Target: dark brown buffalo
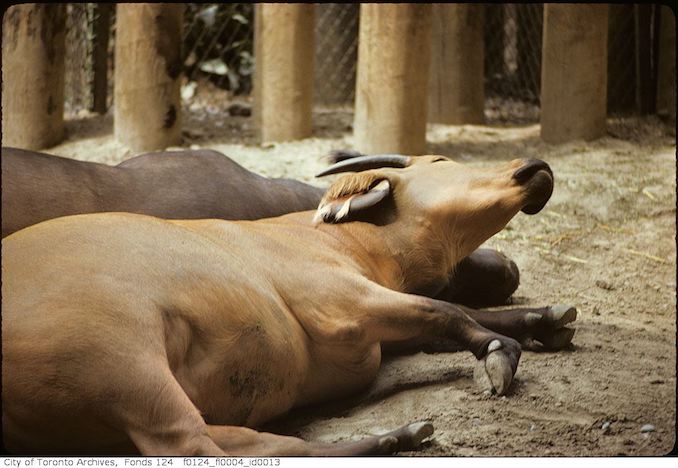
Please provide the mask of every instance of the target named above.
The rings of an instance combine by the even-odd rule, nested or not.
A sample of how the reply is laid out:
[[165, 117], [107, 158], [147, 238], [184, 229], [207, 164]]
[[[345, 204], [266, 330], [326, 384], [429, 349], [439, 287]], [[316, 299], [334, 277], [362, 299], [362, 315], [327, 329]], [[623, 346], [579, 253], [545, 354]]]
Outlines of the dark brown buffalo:
[[145, 214], [167, 219], [200, 219], [211, 218], [249, 220], [278, 216], [286, 213], [316, 208], [323, 193], [322, 189], [290, 179], [270, 179], [249, 171], [222, 154], [212, 150], [196, 150], [149, 153], [128, 160], [116, 166], [81, 161], [32, 151], [2, 147], [2, 237], [28, 226], [53, 218], [69, 215], [102, 212], [127, 212]]
[[[53, 218], [69, 215], [102, 212], [128, 212], [149, 215], [167, 219], [201, 219], [252, 220], [277, 216], [287, 213], [316, 209], [325, 190], [295, 180], [266, 178], [247, 170], [223, 154], [212, 150], [191, 150], [142, 154], [114, 166], [71, 159], [33, 151], [2, 147], [2, 237], [6, 236], [20, 229]], [[514, 262], [495, 250], [479, 249], [457, 264], [454, 275], [449, 276], [448, 285], [439, 291], [424, 292], [443, 300], [479, 307], [503, 304], [519, 286], [519, 272]], [[339, 150], [331, 153], [327, 159], [338, 164], [339, 169], [364, 155], [354, 151]], [[397, 160], [401, 155], [391, 155]]]

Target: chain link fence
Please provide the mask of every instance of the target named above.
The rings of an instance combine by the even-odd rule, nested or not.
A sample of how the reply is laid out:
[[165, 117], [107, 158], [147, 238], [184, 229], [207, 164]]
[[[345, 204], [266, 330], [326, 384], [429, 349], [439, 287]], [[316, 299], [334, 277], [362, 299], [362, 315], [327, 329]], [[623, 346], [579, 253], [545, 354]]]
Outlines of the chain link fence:
[[539, 106], [543, 17], [543, 4], [487, 4], [485, 8], [485, 74], [486, 116], [489, 122], [524, 122], [537, 121], [539, 117]]
[[315, 102], [322, 105], [353, 105], [355, 96], [356, 73], [358, 42], [359, 4], [343, 4], [329, 3], [316, 5], [316, 20], [315, 35], [316, 39], [315, 70]]
[[[544, 9], [543, 4], [531, 4], [490, 4], [477, 6], [485, 9], [485, 65], [486, 115], [489, 123], [538, 122], [541, 69], [541, 52]], [[219, 96], [247, 98], [252, 94], [254, 62], [254, 4], [187, 3], [184, 30], [185, 83], [182, 92], [184, 102], [191, 105], [197, 89], [213, 89]], [[653, 71], [656, 67], [656, 41], [658, 18], [657, 5], [614, 4], [610, 6], [608, 76], [608, 105], [610, 115], [645, 113], [653, 110], [647, 98], [652, 94]], [[316, 48], [315, 101], [317, 105], [350, 107], [354, 103], [358, 39], [359, 4], [316, 4]], [[95, 74], [93, 57], [96, 49], [98, 8], [96, 3], [67, 4], [66, 109], [70, 114], [93, 107]], [[110, 29], [107, 71], [107, 105], [111, 105], [113, 91], [114, 7], [106, 26]]]
[[189, 81], [203, 82], [206, 80], [218, 87], [229, 91], [234, 95], [247, 95], [251, 93], [254, 62], [254, 4], [228, 3], [197, 4], [189, 3], [186, 7], [184, 17], [184, 37], [185, 75]]

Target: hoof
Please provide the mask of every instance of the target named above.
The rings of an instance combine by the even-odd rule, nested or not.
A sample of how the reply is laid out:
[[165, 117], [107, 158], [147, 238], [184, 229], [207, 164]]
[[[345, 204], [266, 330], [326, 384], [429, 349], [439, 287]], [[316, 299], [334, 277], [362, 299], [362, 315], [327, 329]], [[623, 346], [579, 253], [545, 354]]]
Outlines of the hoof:
[[488, 354], [477, 362], [474, 372], [474, 379], [481, 391], [492, 394], [502, 395], [508, 390], [513, 378], [513, 370], [510, 359], [502, 349], [504, 345], [498, 340], [493, 340], [488, 347]]
[[432, 435], [434, 431], [433, 425], [430, 422], [424, 421], [409, 424], [391, 432], [381, 435], [377, 441], [378, 447], [378, 452], [382, 454], [389, 454], [404, 451], [409, 451], [418, 449], [423, 440]]
[[560, 350], [570, 344], [575, 333], [575, 329], [564, 326], [575, 321], [577, 317], [577, 309], [573, 306], [558, 304], [549, 308], [549, 313], [543, 317], [547, 320], [547, 329], [534, 334], [534, 339], [541, 343], [546, 350]]
[[558, 304], [550, 307], [551, 314], [550, 314], [552, 323], [554, 328], [557, 329], [564, 327], [567, 324], [575, 321], [577, 317], [577, 309], [573, 306], [566, 305], [562, 304]]
[[390, 454], [395, 453], [398, 449], [398, 439], [393, 436], [384, 436], [379, 439], [377, 443], [378, 447], [377, 453], [382, 454]]
[[537, 339], [541, 342], [545, 349], [550, 350], [560, 350], [564, 348], [571, 343], [571, 342], [576, 330], [572, 328], [565, 327], [555, 331], [551, 335]]
[[408, 425], [405, 430], [407, 436], [410, 440], [411, 444], [413, 448], [419, 446], [423, 440], [432, 435], [434, 431], [433, 425], [429, 422], [416, 422]]

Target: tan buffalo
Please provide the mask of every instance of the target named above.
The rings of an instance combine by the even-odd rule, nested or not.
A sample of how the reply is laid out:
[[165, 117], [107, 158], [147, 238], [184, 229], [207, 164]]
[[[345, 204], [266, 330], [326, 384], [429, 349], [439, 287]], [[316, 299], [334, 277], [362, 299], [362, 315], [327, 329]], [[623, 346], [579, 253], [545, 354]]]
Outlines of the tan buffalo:
[[256, 221], [191, 220], [169, 221], [137, 214], [109, 213], [63, 217], [29, 227], [3, 239], [3, 337], [3, 432], [7, 449], [16, 453], [132, 453], [174, 455], [343, 455], [385, 453], [414, 448], [433, 431], [429, 422], [409, 424], [391, 433], [348, 444], [326, 445], [250, 430], [294, 408], [358, 393], [372, 382], [379, 371], [382, 345], [398, 346], [443, 338], [458, 342], [478, 359], [475, 375], [481, 389], [500, 394], [509, 388], [521, 354], [519, 341], [536, 340], [555, 350], [569, 343], [574, 330], [563, 325], [576, 319], [576, 309], [563, 306], [493, 312], [472, 309], [418, 294], [444, 289], [451, 270], [520, 211], [533, 215], [545, 205], [553, 189], [553, 173], [542, 160], [516, 160], [494, 170], [473, 169], [438, 156], [418, 157], [361, 157], [339, 163], [327, 172], [359, 171], [342, 177], [328, 189], [317, 210]]

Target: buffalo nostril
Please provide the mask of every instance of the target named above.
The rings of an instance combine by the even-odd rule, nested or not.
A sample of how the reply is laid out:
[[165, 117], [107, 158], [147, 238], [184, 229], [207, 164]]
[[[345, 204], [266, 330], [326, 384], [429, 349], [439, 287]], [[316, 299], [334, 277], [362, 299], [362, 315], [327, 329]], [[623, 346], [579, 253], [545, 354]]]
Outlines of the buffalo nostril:
[[523, 166], [514, 173], [512, 177], [519, 183], [523, 184], [530, 180], [538, 171], [543, 170], [547, 171], [553, 177], [553, 172], [547, 163], [541, 160], [537, 159], [528, 159]]

